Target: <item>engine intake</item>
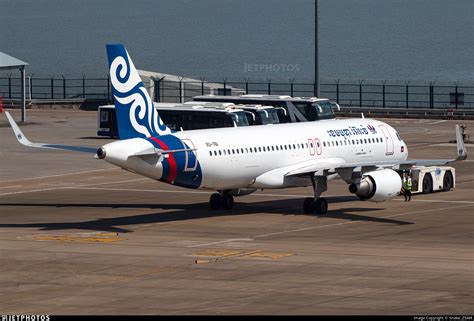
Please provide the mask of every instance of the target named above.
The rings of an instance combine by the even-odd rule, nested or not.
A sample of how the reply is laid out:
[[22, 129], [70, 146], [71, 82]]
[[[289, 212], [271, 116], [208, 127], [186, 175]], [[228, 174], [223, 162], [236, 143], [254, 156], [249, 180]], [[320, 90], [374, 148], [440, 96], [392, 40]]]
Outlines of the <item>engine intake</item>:
[[386, 169], [366, 173], [360, 180], [350, 184], [349, 189], [350, 193], [356, 194], [359, 198], [369, 200], [375, 202], [380, 202], [392, 199], [397, 196], [400, 191], [402, 184], [401, 178], [398, 173], [393, 170]]

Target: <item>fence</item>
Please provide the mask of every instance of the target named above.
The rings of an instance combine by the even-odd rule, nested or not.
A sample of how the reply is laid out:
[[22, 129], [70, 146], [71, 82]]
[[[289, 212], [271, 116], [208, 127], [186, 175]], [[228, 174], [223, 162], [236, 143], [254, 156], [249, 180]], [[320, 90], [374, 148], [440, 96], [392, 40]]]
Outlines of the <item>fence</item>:
[[[26, 77], [26, 100], [56, 100], [63, 99], [72, 100], [76, 99], [105, 100], [111, 100], [111, 94], [110, 79], [106, 78], [40, 78]], [[0, 79], [0, 95], [5, 99], [21, 99], [21, 78], [5, 77]]]
[[[464, 85], [457, 83], [450, 85], [438, 85], [433, 82], [426, 84], [413, 84], [409, 82], [393, 84], [383, 81], [367, 83], [363, 81], [353, 82], [335, 82], [324, 82], [320, 85], [321, 91], [321, 97], [328, 98], [344, 106], [376, 107], [389, 108], [427, 108], [434, 109], [441, 108], [464, 109], [474, 108], [474, 85]], [[152, 95], [155, 101], [168, 102], [182, 102], [190, 100], [196, 95], [211, 94], [220, 94], [225, 95], [246, 93], [251, 94], [260, 94], [302, 96], [315, 96], [315, 83], [287, 82], [223, 81], [219, 82], [197, 81], [171, 81], [164, 79], [152, 79]], [[59, 100], [63, 99], [112, 100], [110, 78], [78, 78], [74, 79], [60, 78], [39, 78], [27, 77], [26, 100]], [[20, 78], [5, 77], [0, 79], [0, 95], [5, 99], [20, 99], [21, 91], [21, 85]]]
[[[426, 85], [408, 84], [389, 84], [385, 82], [364, 84], [363, 82], [353, 83], [345, 83], [339, 82], [329, 83], [325, 82], [320, 85], [321, 97], [328, 98], [344, 106], [403, 108], [428, 108], [432, 109], [441, 108], [474, 108], [474, 86], [454, 84], [450, 85], [436, 85], [432, 83]], [[207, 82], [203, 81], [195, 82], [172, 82], [158, 79], [155, 83], [155, 101], [172, 102], [180, 102], [191, 100], [195, 95], [216, 94], [228, 95], [237, 93], [279, 95], [302, 96], [316, 96], [316, 87], [314, 83], [280, 82], [253, 82], [249, 81], [243, 82], [221, 82], [221, 88], [214, 90], [206, 87]]]

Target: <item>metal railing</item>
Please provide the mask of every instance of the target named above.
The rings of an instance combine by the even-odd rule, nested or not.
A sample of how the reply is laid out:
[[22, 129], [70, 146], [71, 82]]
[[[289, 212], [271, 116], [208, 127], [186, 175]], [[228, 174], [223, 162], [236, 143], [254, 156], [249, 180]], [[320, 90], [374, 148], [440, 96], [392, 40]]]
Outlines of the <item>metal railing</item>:
[[[361, 81], [354, 83], [336, 81], [332, 83], [324, 82], [320, 86], [321, 97], [330, 99], [344, 106], [395, 108], [426, 108], [430, 109], [447, 108], [459, 109], [464, 108], [474, 108], [474, 85], [460, 85], [456, 83], [445, 85], [437, 85], [433, 82], [425, 85], [405, 83], [406, 84], [388, 84], [384, 81], [368, 83]], [[230, 95], [238, 93], [301, 96], [315, 96], [316, 88], [315, 83], [285, 82], [254, 82], [250, 81], [238, 82], [224, 81], [220, 83], [212, 81], [212, 84], [220, 84], [221, 88], [208, 88], [206, 81], [193, 82], [187, 81], [172, 82], [162, 79], [155, 82], [155, 100], [165, 102], [181, 102], [190, 100], [197, 95], [213, 94]]]
[[[386, 81], [367, 81], [361, 80], [354, 82], [336, 80], [331, 82], [327, 81], [321, 83], [321, 97], [328, 98], [338, 103], [342, 106], [364, 107], [399, 108], [452, 109], [469, 109], [474, 108], [474, 85], [456, 83], [448, 84], [399, 82], [390, 84]], [[315, 96], [316, 87], [314, 83], [294, 82], [253, 81], [249, 80], [241, 81], [172, 81], [165, 79], [154, 80], [154, 87], [151, 91], [154, 101], [169, 102], [184, 102], [190, 100], [196, 95], [213, 94], [229, 95], [234, 94], [261, 94], [303, 96]], [[44, 78], [28, 76], [26, 80], [26, 100], [112, 100], [110, 79], [105, 77], [101, 78], [69, 78], [59, 77]], [[20, 99], [21, 91], [21, 83], [20, 78], [11, 77], [0, 77], [0, 95], [5, 99]]]
[[[26, 76], [26, 100], [70, 100], [79, 99], [102, 100], [111, 100], [110, 78], [58, 78], [52, 77], [50, 78]], [[0, 77], [0, 95], [5, 99], [20, 99], [21, 91], [21, 79], [12, 77]]]

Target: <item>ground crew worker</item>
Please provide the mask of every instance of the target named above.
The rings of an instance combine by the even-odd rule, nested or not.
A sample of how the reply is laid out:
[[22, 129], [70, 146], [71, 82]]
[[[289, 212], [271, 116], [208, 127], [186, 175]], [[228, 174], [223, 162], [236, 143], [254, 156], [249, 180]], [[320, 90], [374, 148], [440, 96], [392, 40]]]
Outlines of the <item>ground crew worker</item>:
[[411, 196], [412, 184], [410, 172], [407, 172], [406, 176], [403, 183], [403, 187], [404, 191], [405, 201], [411, 201]]

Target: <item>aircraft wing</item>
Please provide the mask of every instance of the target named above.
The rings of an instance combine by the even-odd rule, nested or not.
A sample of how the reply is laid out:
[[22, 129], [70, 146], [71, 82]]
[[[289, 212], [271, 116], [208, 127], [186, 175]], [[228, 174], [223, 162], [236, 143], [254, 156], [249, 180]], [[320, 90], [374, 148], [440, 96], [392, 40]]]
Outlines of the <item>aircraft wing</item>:
[[467, 150], [463, 141], [459, 125], [456, 125], [457, 158], [449, 159], [409, 159], [401, 161], [363, 162], [359, 162], [349, 163], [340, 158], [333, 158], [320, 160], [316, 160], [310, 164], [306, 163], [297, 168], [289, 168], [285, 176], [288, 177], [295, 176], [320, 175], [325, 176], [347, 170], [365, 172], [383, 168], [400, 170], [398, 169], [406, 169], [415, 166], [437, 166], [446, 165], [457, 161], [461, 161], [467, 159]]
[[5, 114], [19, 143], [28, 147], [43, 148], [61, 150], [66, 150], [71, 151], [82, 152], [92, 154], [96, 154], [97, 148], [78, 146], [61, 145], [57, 144], [39, 143], [33, 143], [29, 141], [27, 137], [26, 137], [11, 116], [6, 110]]
[[404, 161], [368, 162], [357, 162], [349, 163], [345, 162], [333, 163], [322, 162], [304, 166], [288, 171], [285, 175], [286, 177], [297, 176], [306, 176], [310, 174], [314, 174], [318, 173], [321, 175], [325, 176], [336, 173], [343, 170], [347, 170], [365, 172], [372, 171], [378, 169], [386, 168], [391, 169], [403, 169], [411, 167], [417, 164], [413, 160], [408, 160]]

